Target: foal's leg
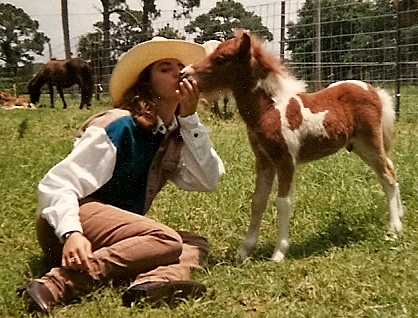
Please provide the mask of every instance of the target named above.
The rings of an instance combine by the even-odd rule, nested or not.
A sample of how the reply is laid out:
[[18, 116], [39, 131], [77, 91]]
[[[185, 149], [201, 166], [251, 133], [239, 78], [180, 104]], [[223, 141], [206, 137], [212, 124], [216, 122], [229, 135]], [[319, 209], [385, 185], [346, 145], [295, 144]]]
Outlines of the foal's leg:
[[271, 190], [275, 175], [275, 169], [269, 159], [260, 154], [256, 154], [256, 183], [255, 190], [252, 197], [251, 210], [252, 214], [251, 217], [251, 221], [243, 242], [236, 255], [237, 260], [243, 260], [247, 258], [249, 254], [255, 247], [257, 243], [262, 216], [265, 210]]
[[386, 164], [383, 173], [378, 174], [379, 180], [385, 193], [388, 206], [389, 206], [389, 231], [395, 234], [401, 232], [402, 228], [402, 223], [400, 218], [403, 216], [403, 208], [400, 193], [399, 186], [396, 180], [395, 172], [391, 160], [386, 156]]
[[354, 144], [353, 151], [361, 157], [376, 173], [379, 181], [384, 191], [389, 208], [389, 231], [395, 234], [398, 233], [402, 230], [402, 223], [400, 219], [403, 214], [403, 208], [398, 184], [396, 178], [394, 167], [392, 161], [387, 157], [382, 144], [376, 145], [370, 140], [368, 141], [361, 141]]
[[289, 231], [290, 219], [292, 211], [292, 204], [294, 188], [293, 184], [295, 167], [290, 158], [287, 160], [280, 161], [280, 166], [278, 169], [278, 195], [275, 202], [277, 211], [278, 229], [278, 234], [275, 249], [272, 256], [272, 260], [278, 262], [283, 260], [290, 244], [289, 235]]

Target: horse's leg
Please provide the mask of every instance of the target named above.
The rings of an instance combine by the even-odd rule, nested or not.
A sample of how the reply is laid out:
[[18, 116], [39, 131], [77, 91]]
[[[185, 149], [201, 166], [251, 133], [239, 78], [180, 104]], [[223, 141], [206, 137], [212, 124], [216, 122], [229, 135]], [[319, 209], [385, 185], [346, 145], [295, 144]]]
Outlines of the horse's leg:
[[48, 86], [50, 98], [51, 107], [54, 108], [54, 94], [53, 85], [48, 84]]
[[267, 157], [257, 154], [256, 155], [256, 183], [254, 192], [252, 197], [251, 208], [251, 221], [242, 244], [236, 255], [237, 260], [243, 260], [247, 258], [250, 252], [254, 249], [256, 245], [263, 213], [264, 213], [275, 176], [275, 168]]
[[82, 109], [85, 103], [86, 103], [85, 100], [85, 94], [83, 90], [81, 90], [81, 99], [79, 107], [79, 109]]
[[290, 218], [292, 213], [292, 209], [294, 186], [293, 184], [294, 180], [295, 165], [290, 157], [286, 160], [280, 160], [278, 167], [278, 194], [275, 203], [277, 211], [278, 228], [278, 232], [275, 249], [272, 256], [272, 260], [278, 262], [283, 260], [290, 244], [289, 235]]
[[57, 86], [57, 89], [62, 100], [63, 104], [63, 109], [66, 109], [67, 107], [67, 105], [65, 101], [64, 96], [63, 90], [62, 88]]
[[[400, 219], [403, 214], [403, 208], [400, 193], [399, 186], [397, 182], [394, 167], [392, 161], [387, 156], [384, 150], [382, 138], [381, 137], [375, 138], [370, 138], [370, 135], [367, 139], [361, 140], [358, 139], [354, 144], [353, 151], [374, 170], [382, 187], [385, 194], [389, 209], [389, 231], [394, 234], [399, 233], [402, 229], [402, 223]], [[382, 142], [376, 142], [372, 140], [377, 140]]]

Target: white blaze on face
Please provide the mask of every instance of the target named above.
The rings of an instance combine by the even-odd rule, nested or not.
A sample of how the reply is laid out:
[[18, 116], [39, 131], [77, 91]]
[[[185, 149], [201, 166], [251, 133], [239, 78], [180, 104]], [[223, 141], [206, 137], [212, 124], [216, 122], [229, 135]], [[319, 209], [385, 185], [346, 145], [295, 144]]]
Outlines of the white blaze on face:
[[181, 73], [191, 75], [195, 73], [195, 71], [191, 64], [186, 66], [181, 70]]

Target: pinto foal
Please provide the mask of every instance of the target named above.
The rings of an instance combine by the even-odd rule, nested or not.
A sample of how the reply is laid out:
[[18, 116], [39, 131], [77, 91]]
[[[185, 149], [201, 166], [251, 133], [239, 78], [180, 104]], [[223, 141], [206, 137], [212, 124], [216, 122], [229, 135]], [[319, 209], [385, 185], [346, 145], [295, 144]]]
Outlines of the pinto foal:
[[256, 159], [256, 183], [251, 205], [252, 213], [251, 221], [243, 243], [237, 253], [237, 259], [245, 259], [256, 246], [262, 216], [265, 209], [275, 176], [278, 176], [278, 191], [275, 203], [278, 214], [279, 231], [272, 260], [279, 262], [284, 258], [289, 245], [289, 219], [291, 215], [295, 168], [297, 164], [316, 160], [332, 154], [344, 147], [355, 153], [374, 170], [383, 188], [389, 208], [389, 228], [392, 233], [400, 232], [402, 228], [401, 217], [403, 213], [399, 188], [397, 183], [393, 164], [387, 156], [394, 130], [395, 116], [390, 95], [383, 90], [360, 81], [344, 81], [335, 83], [320, 91], [310, 94], [304, 92], [305, 84], [295, 80], [278, 60], [263, 49], [261, 40], [250, 34], [242, 31], [237, 31], [235, 37], [221, 43], [214, 52], [199, 63], [184, 68], [185, 76], [191, 76], [196, 80], [201, 91], [211, 93], [219, 91], [230, 90], [235, 98], [238, 110], [246, 125], [250, 143]]

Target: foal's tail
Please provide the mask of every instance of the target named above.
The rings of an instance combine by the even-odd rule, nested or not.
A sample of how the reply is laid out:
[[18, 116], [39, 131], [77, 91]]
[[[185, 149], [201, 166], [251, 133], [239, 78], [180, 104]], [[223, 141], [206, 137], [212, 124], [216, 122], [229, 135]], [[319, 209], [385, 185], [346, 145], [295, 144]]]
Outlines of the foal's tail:
[[391, 145], [395, 130], [395, 112], [392, 98], [386, 90], [379, 88], [377, 88], [376, 91], [380, 99], [382, 106], [382, 128], [384, 143], [384, 147], [386, 152], [388, 152], [391, 146]]

